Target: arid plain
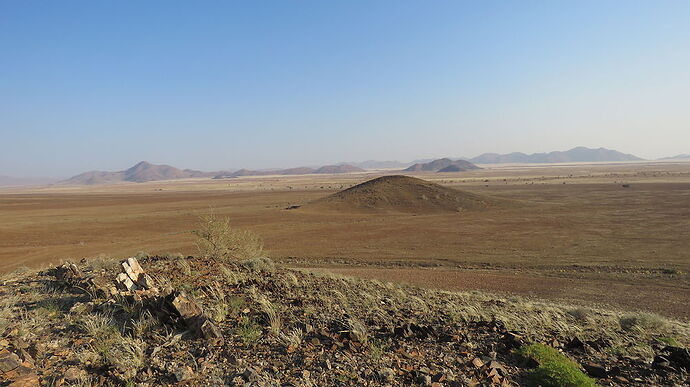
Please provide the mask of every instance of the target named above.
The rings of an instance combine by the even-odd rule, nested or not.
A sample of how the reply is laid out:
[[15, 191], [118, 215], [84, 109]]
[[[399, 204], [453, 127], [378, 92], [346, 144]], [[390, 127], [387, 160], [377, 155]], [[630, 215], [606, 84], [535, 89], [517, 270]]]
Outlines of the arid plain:
[[255, 231], [263, 238], [272, 259], [290, 266], [452, 290], [472, 289], [561, 300], [576, 304], [598, 304], [629, 310], [646, 310], [690, 321], [690, 169], [690, 163], [644, 163], [545, 165], [501, 165], [475, 171], [455, 173], [419, 173], [414, 176], [460, 190], [504, 200], [508, 205], [483, 211], [433, 214], [412, 214], [389, 212], [326, 212], [305, 208], [291, 209], [372, 178], [397, 172], [387, 171], [334, 175], [274, 176], [247, 177], [219, 180], [201, 179], [91, 186], [58, 186], [0, 190], [0, 271], [10, 271], [22, 266], [39, 266], [103, 254], [119, 258], [142, 252], [195, 254], [193, 231], [199, 215], [211, 211], [230, 218], [233, 225]]

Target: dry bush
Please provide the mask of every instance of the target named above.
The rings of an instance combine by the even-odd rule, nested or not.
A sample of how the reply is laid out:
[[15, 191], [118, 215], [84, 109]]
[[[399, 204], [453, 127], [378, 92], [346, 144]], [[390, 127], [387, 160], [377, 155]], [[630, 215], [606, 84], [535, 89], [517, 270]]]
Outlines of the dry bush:
[[200, 221], [199, 228], [193, 232], [198, 238], [196, 245], [201, 255], [207, 258], [212, 258], [224, 261], [235, 261], [245, 259], [251, 259], [260, 257], [264, 254], [263, 247], [263, 243], [257, 235], [250, 231], [231, 228], [228, 218], [220, 218], [212, 214], [200, 216]]

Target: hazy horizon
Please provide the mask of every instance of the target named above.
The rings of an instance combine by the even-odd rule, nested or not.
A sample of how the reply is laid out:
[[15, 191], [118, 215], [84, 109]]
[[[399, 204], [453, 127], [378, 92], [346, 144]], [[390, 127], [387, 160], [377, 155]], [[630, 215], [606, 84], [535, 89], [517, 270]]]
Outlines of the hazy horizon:
[[140, 160], [205, 171], [246, 168], [257, 169], [319, 165], [370, 160], [410, 160], [443, 157], [473, 157], [483, 153], [534, 153], [567, 150], [577, 146], [602, 147], [650, 159], [690, 153], [690, 23], [690, 1], [645, 2], [587, 1], [568, 4], [545, 2], [333, 2], [200, 3], [140, 2], [98, 3], [88, 2], [46, 3], [25, 1], [0, 4], [0, 176], [65, 178], [88, 170], [122, 171]]

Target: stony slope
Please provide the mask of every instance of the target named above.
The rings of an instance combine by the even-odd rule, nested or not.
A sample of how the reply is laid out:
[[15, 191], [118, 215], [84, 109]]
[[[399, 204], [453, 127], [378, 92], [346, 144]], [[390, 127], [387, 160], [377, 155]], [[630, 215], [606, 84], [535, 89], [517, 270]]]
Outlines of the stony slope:
[[[527, 385], [546, 366], [517, 354], [532, 342], [559, 351], [602, 385], [680, 385], [687, 383], [690, 354], [681, 346], [690, 340], [688, 324], [641, 314], [626, 314], [471, 293], [452, 293], [281, 269], [265, 258], [233, 263], [188, 257], [140, 257], [140, 269], [128, 264], [128, 275], [116, 261], [91, 260], [41, 272], [14, 273], [0, 279], [0, 385], [158, 386], [163, 385], [212, 386], [410, 386]], [[115, 288], [117, 277], [142, 279], [138, 288]]]

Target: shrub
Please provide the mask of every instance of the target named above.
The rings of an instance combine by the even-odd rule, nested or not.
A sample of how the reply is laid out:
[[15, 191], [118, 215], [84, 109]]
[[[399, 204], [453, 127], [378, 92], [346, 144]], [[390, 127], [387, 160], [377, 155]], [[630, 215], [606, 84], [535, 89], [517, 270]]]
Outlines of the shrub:
[[519, 349], [518, 354], [525, 358], [536, 361], [539, 365], [530, 375], [530, 382], [534, 385], [538, 385], [544, 387], [583, 387], [596, 386], [593, 380], [583, 373], [580, 369], [579, 365], [555, 349], [551, 347], [541, 344], [530, 344]]
[[208, 258], [212, 258], [220, 260], [231, 260], [250, 259], [259, 257], [263, 255], [263, 243], [257, 235], [249, 231], [232, 228], [227, 218], [219, 218], [212, 214], [200, 216], [200, 227], [193, 232], [198, 238], [197, 243], [197, 247], [201, 255]]

